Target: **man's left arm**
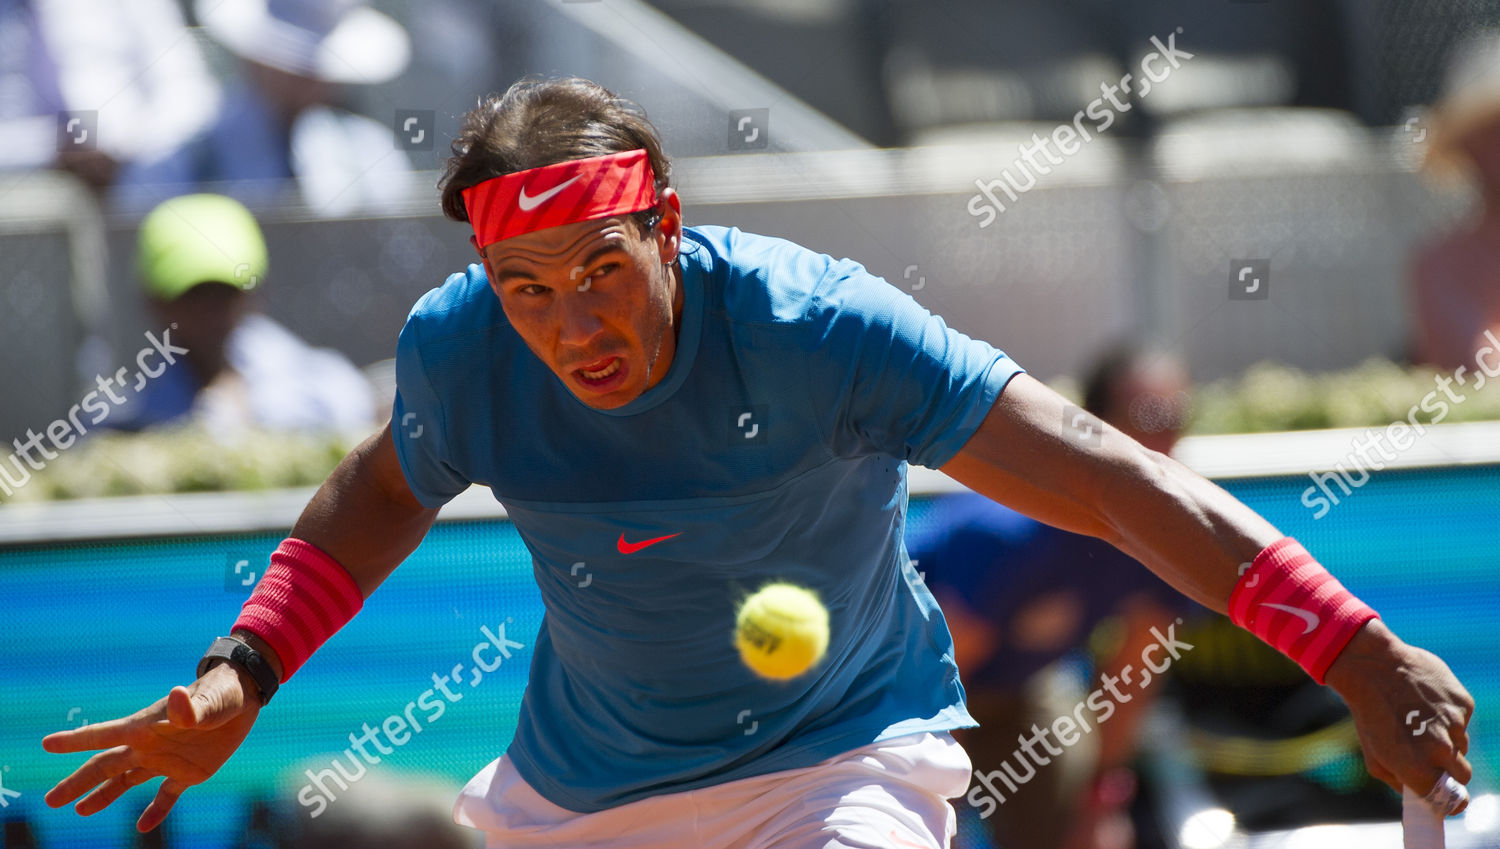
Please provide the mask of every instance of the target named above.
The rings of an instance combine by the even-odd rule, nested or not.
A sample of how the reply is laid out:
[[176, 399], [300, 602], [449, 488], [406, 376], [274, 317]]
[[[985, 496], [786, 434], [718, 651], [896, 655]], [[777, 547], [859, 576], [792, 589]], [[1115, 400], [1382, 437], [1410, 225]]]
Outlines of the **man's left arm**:
[[[1094, 417], [1070, 423], [1065, 414], [1073, 409], [1064, 398], [1023, 372], [1011, 379], [973, 436], [941, 470], [977, 492], [1049, 524], [1100, 537], [1141, 562], [1181, 592], [1221, 614], [1226, 612], [1244, 568], [1284, 536], [1271, 524], [1221, 488], [1168, 457], [1148, 449]], [[1369, 772], [1397, 789], [1403, 784], [1425, 794], [1444, 770], [1464, 784], [1471, 778], [1466, 728], [1474, 701], [1439, 657], [1404, 643], [1377, 618], [1363, 624], [1326, 670], [1325, 681], [1345, 699], [1356, 721]], [[1416, 737], [1405, 720], [1414, 711], [1434, 720]]]

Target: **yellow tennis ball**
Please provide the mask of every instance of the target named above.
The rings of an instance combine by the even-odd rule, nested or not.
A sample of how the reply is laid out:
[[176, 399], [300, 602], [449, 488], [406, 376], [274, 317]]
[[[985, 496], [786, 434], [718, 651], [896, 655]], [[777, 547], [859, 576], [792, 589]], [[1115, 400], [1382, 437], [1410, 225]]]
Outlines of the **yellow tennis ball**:
[[745, 600], [737, 615], [735, 643], [745, 664], [760, 676], [777, 680], [791, 679], [806, 672], [821, 660], [827, 648], [829, 637], [829, 614], [813, 592], [790, 583], [771, 583]]

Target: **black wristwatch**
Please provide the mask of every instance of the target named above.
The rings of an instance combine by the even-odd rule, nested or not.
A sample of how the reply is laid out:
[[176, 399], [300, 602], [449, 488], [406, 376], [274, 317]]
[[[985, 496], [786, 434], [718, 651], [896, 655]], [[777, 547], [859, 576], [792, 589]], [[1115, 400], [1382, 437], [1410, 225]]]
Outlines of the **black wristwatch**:
[[256, 683], [260, 693], [260, 700], [262, 707], [268, 703], [279, 687], [279, 681], [274, 671], [263, 655], [237, 637], [229, 636], [217, 638], [200, 661], [196, 671], [199, 678], [211, 667], [215, 660], [223, 660], [235, 664], [245, 670]]

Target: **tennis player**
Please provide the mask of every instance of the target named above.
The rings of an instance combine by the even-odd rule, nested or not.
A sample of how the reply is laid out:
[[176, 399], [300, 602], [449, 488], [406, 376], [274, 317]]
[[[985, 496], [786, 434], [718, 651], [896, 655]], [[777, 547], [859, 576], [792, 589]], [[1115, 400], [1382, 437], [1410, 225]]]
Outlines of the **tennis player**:
[[[940, 468], [977, 491], [1048, 523], [1108, 540], [1202, 604], [1232, 616], [1338, 691], [1353, 710], [1371, 771], [1391, 783], [1431, 788], [1444, 770], [1464, 782], [1471, 698], [1439, 658], [1402, 642], [1295, 542], [1218, 487], [1096, 420], [1091, 440], [1066, 425], [1063, 400], [990, 345], [966, 337], [860, 266], [783, 241], [717, 227], [687, 228], [658, 137], [638, 108], [585, 80], [523, 81], [467, 115], [442, 183], [445, 214], [470, 224], [480, 261], [416, 303], [397, 345], [399, 395], [391, 424], [343, 460], [308, 505], [227, 637], [215, 640], [194, 681], [132, 716], [48, 735], [49, 752], [99, 751], [49, 792], [46, 802], [91, 814], [152, 777], [165, 778], [137, 827], [155, 828], [186, 789], [209, 778], [241, 744], [265, 703], [420, 543], [442, 505], [475, 482], [492, 488], [528, 546], [545, 607], [513, 744], [468, 782], [454, 816], [504, 847], [945, 847], [955, 831], [950, 799], [965, 793], [973, 766], [948, 732], [971, 724], [943, 615], [909, 562], [902, 542], [909, 462]], [[829, 608], [832, 636], [822, 664], [789, 684], [761, 680], [738, 661], [731, 639], [736, 602], [774, 578], [814, 588]], [[1418, 737], [1403, 721], [1411, 710], [1433, 719]]]

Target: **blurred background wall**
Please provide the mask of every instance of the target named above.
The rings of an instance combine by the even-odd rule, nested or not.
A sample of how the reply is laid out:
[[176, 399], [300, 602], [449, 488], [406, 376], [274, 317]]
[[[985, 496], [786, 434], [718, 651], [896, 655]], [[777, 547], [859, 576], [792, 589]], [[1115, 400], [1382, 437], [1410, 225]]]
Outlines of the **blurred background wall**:
[[[438, 215], [435, 185], [447, 144], [466, 108], [525, 74], [579, 73], [640, 102], [657, 124], [674, 158], [689, 223], [740, 226], [860, 260], [963, 330], [994, 342], [1043, 379], [1075, 371], [1111, 339], [1141, 337], [1182, 353], [1198, 381], [1234, 374], [1264, 358], [1315, 370], [1345, 367], [1372, 355], [1404, 359], [1412, 339], [1406, 281], [1413, 250], [1469, 208], [1465, 190], [1436, 188], [1417, 174], [1425, 137], [1421, 107], [1441, 95], [1454, 46], [1500, 23], [1500, 2], [1386, 0], [1204, 3], [1186, 0], [936, 0], [564, 0], [513, 2], [379, 0], [410, 37], [410, 62], [389, 82], [340, 87], [339, 104], [387, 127], [408, 168], [365, 202], [319, 205], [287, 184], [251, 202], [266, 229], [272, 268], [259, 295], [264, 310], [305, 339], [340, 350], [362, 367], [389, 357], [406, 312], [417, 297], [471, 260], [466, 228]], [[95, 379], [133, 358], [147, 325], [133, 269], [135, 230], [147, 204], [176, 190], [148, 185], [129, 200], [111, 186], [82, 185], [63, 169], [13, 167], [0, 174], [0, 437], [63, 416]], [[1010, 200], [994, 187], [1017, 172], [1019, 147], [1077, 121], [1091, 103], [1111, 124]], [[194, 3], [165, 0], [181, 11], [183, 45], [199, 52], [214, 86], [230, 91], [241, 74], [235, 55], [200, 26]], [[1139, 67], [1155, 39], [1191, 55], [1145, 92]], [[139, 116], [118, 111], [105, 91], [92, 103], [102, 141]], [[1264, 299], [1232, 300], [1228, 292], [1244, 277], [1265, 276]], [[1101, 85], [1115, 85], [1134, 72], [1137, 90], [1101, 107]], [[1008, 207], [988, 219], [984, 185]]]

